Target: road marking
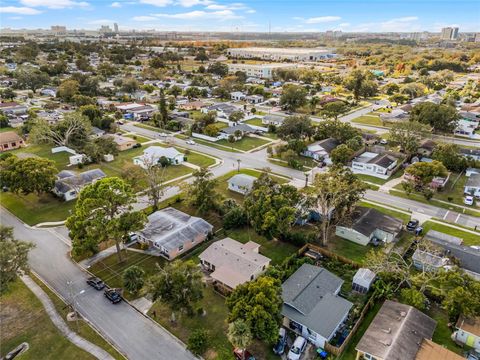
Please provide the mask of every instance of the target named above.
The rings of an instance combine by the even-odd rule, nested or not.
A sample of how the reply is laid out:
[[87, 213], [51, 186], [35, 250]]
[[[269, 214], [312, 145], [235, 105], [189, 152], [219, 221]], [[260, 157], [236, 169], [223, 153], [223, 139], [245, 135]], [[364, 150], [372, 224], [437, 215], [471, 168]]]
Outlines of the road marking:
[[461, 214], [459, 213], [458, 213], [456, 218], [454, 222], [457, 223], [459, 218]]
[[447, 211], [443, 217], [443, 220], [445, 220], [449, 213], [449, 210], [447, 210]]

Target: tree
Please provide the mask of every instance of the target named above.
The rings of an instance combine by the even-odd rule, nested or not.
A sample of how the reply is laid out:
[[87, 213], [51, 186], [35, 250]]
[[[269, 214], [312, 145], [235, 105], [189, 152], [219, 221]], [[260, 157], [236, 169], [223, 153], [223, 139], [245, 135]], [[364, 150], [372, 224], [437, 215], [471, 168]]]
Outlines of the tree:
[[194, 59], [194, 60], [199, 61], [202, 63], [209, 60], [209, 58], [204, 49], [202, 50], [204, 51], [199, 51]]
[[15, 239], [12, 227], [7, 227], [0, 225], [0, 294], [1, 294], [8, 290], [9, 284], [15, 280], [19, 272], [26, 272], [29, 270], [28, 263], [28, 253], [34, 246], [33, 244]]
[[290, 185], [281, 185], [272, 179], [268, 172], [264, 172], [254, 183], [252, 189], [245, 197], [244, 208], [249, 222], [256, 231], [270, 238], [284, 234], [291, 227], [295, 220], [296, 207], [300, 200], [300, 195], [296, 189]]
[[58, 88], [57, 93], [57, 97], [62, 99], [67, 102], [69, 102], [73, 100], [74, 96], [78, 94], [79, 92], [79, 85], [78, 81], [71, 79], [62, 82]]
[[17, 87], [23, 89], [28, 89], [34, 92], [41, 87], [49, 82], [49, 75], [33, 67], [29, 66], [22, 66], [16, 71], [15, 76], [17, 80]]
[[337, 120], [338, 116], [346, 112], [347, 108], [346, 104], [342, 101], [337, 101], [333, 102], [330, 102], [324, 105], [323, 105], [321, 113], [327, 118]]
[[395, 94], [393, 95], [392, 95], [387, 99], [391, 102], [399, 104], [402, 104], [408, 101], [409, 99], [409, 97], [405, 95], [401, 94]]
[[168, 93], [176, 98], [182, 93], [182, 89], [177, 85], [173, 85], [175, 86], [170, 87], [168, 91]]
[[227, 336], [229, 340], [234, 347], [242, 350], [242, 360], [245, 360], [245, 352], [246, 348], [250, 345], [253, 339], [252, 334], [250, 330], [250, 326], [242, 319], [239, 319], [229, 324], [228, 329]]
[[160, 116], [158, 120], [158, 122], [164, 126], [168, 121], [168, 110], [165, 98], [165, 95], [163, 90], [160, 91], [159, 108], [159, 112]]
[[186, 95], [188, 99], [191, 100], [200, 96], [200, 91], [198, 87], [192, 86], [188, 88], [184, 91], [185, 97]]
[[429, 187], [430, 184], [435, 177], [447, 177], [448, 172], [444, 165], [440, 162], [436, 160], [431, 161], [433, 162], [417, 162], [409, 166], [405, 169], [405, 173], [409, 176], [410, 180], [408, 181], [413, 183], [415, 189], [420, 190], [424, 190]]
[[158, 209], [158, 206], [164, 194], [164, 187], [163, 187], [165, 176], [165, 166], [159, 166], [152, 161], [154, 160], [149, 161], [145, 160], [145, 167], [142, 168], [143, 172], [142, 178], [146, 179], [147, 185], [146, 193], [152, 206], [154, 211]]
[[389, 135], [390, 139], [395, 143], [399, 145], [401, 150], [405, 152], [408, 156], [414, 154], [418, 149], [421, 140], [429, 134], [430, 129], [428, 125], [423, 124], [416, 121], [406, 121], [404, 122], [397, 122], [393, 124], [390, 130]]
[[204, 127], [206, 128], [203, 129], [203, 133], [208, 136], [212, 137], [216, 137], [218, 135], [218, 131], [219, 131], [216, 125], [212, 124], [210, 124]]
[[133, 294], [137, 294], [139, 290], [143, 287], [145, 280], [144, 282], [145, 271], [141, 268], [134, 265], [127, 268], [123, 273], [123, 285], [126, 290]]
[[195, 263], [191, 260], [185, 261], [176, 260], [167, 264], [162, 268], [158, 268], [158, 273], [149, 279], [149, 288], [152, 293], [154, 302], [158, 299], [170, 306], [173, 311], [181, 310], [185, 310], [189, 313], [192, 313], [192, 305], [203, 297], [202, 273]]
[[[458, 145], [451, 143], [440, 143], [436, 145], [433, 151], [432, 156], [433, 159], [441, 162], [448, 170], [456, 172], [461, 172], [465, 170], [469, 165], [469, 160], [460, 154]], [[471, 166], [475, 166], [472, 163]]]
[[126, 92], [131, 94], [132, 93], [139, 89], [139, 85], [138, 81], [134, 78], [124, 78], [122, 82], [122, 91]]
[[11, 156], [0, 162], [0, 183], [2, 187], [7, 187], [11, 192], [20, 193], [27, 195], [33, 193], [39, 194], [51, 191], [54, 185], [58, 171], [53, 161], [48, 159], [37, 157], [32, 157], [19, 159], [15, 156]]
[[227, 299], [226, 304], [229, 310], [228, 322], [231, 323], [240, 320], [244, 320], [250, 329], [251, 335], [257, 339], [273, 343], [278, 338], [278, 331], [281, 321], [281, 307], [283, 302], [281, 296], [281, 284], [279, 280], [266, 276], [262, 276], [253, 281], [250, 281], [236, 287], [235, 289]]
[[238, 111], [233, 111], [229, 116], [229, 120], [233, 122], [238, 122], [245, 118], [245, 114], [243, 111], [237, 110]]
[[7, 87], [9, 88], [2, 89], [0, 92], [1, 98], [7, 100], [12, 100], [18, 95], [12, 90], [14, 89]]
[[314, 128], [312, 124], [311, 120], [308, 116], [302, 115], [288, 116], [281, 125], [277, 129], [277, 135], [283, 140], [303, 140], [311, 138], [314, 133]]
[[0, 115], [0, 128], [4, 128], [9, 127], [9, 120], [6, 115], [5, 116], [2, 112]]
[[453, 107], [442, 104], [437, 105], [437, 104], [429, 102], [423, 102], [415, 105], [412, 109], [410, 115], [410, 120], [419, 122], [431, 126], [433, 130], [437, 132], [452, 133], [456, 127], [459, 117], [457, 110]]
[[104, 156], [109, 154], [116, 156], [119, 151], [115, 142], [112, 137], [103, 137], [101, 138], [97, 138], [93, 140], [90, 140], [84, 145], [82, 150], [91, 162], [98, 163], [104, 160]]
[[361, 135], [360, 131], [348, 123], [344, 123], [338, 120], [328, 120], [321, 122], [317, 124], [315, 135], [315, 139], [320, 140], [330, 138], [334, 138], [340, 143], [346, 143], [350, 139]]
[[292, 111], [296, 111], [299, 107], [304, 106], [307, 102], [306, 95], [307, 97], [308, 92], [303, 86], [290, 84], [284, 86], [280, 100], [280, 104], [285, 110]]
[[320, 225], [321, 231], [321, 243], [325, 246], [328, 242], [329, 232], [332, 224], [337, 223], [346, 218], [353, 210], [356, 204], [362, 197], [366, 189], [366, 185], [353, 174], [350, 170], [339, 167], [334, 167], [325, 173], [320, 173], [315, 176], [312, 187], [308, 189], [309, 194], [313, 201], [315, 209], [322, 218]]
[[199, 213], [205, 213], [218, 207], [218, 202], [221, 196], [216, 189], [217, 184], [217, 180], [213, 179], [213, 175], [208, 168], [203, 167], [193, 173], [194, 181], [186, 187], [187, 196], [186, 197], [188, 202], [197, 209]]
[[194, 329], [190, 335], [187, 342], [187, 349], [191, 351], [194, 355], [203, 355], [208, 348], [209, 344], [209, 331], [202, 329]]
[[88, 105], [84, 105], [79, 108], [80, 113], [86, 117], [90, 120], [91, 124], [96, 125], [98, 125], [102, 118], [102, 111], [95, 105], [92, 104]]
[[210, 64], [207, 69], [207, 72], [220, 76], [226, 76], [228, 73], [228, 65], [221, 62], [215, 62], [211, 64]]
[[350, 160], [354, 153], [354, 151], [345, 144], [341, 144], [331, 151], [331, 159], [334, 164], [339, 165], [346, 165], [349, 160]]
[[376, 92], [376, 84], [371, 80], [372, 74], [370, 73], [359, 70], [354, 70], [345, 78], [343, 83], [346, 89], [352, 91], [355, 102], [358, 103], [359, 98], [362, 96], [366, 97], [373, 96]]
[[132, 205], [136, 199], [130, 185], [115, 176], [98, 180], [94, 183], [87, 186], [82, 189], [73, 210], [73, 214], [67, 219], [66, 225], [70, 232], [70, 236], [72, 239], [72, 246], [74, 253], [79, 254], [83, 253], [87, 251], [96, 252], [98, 248], [98, 243], [111, 240], [115, 241], [117, 251], [118, 261], [122, 262], [122, 255], [120, 249], [120, 242], [130, 232], [142, 229], [146, 219], [144, 212], [132, 212]]
[[81, 147], [88, 141], [89, 135], [91, 132], [91, 125], [88, 119], [79, 112], [66, 114], [63, 120], [54, 125], [50, 125], [44, 120], [37, 119], [34, 122], [30, 132], [30, 140], [35, 143], [52, 143], [57, 146]]

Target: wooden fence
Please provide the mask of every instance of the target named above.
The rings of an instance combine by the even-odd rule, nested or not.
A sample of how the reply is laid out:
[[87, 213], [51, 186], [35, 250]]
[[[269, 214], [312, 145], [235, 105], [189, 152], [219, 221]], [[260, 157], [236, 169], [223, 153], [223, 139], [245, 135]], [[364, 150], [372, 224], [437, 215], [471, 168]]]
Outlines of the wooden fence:
[[351, 265], [357, 269], [363, 266], [359, 263], [343, 256], [336, 254], [333, 252], [325, 248], [309, 243], [308, 243], [298, 250], [298, 254], [301, 256], [302, 255], [306, 252], [310, 250], [321, 254], [327, 257], [332, 258]]

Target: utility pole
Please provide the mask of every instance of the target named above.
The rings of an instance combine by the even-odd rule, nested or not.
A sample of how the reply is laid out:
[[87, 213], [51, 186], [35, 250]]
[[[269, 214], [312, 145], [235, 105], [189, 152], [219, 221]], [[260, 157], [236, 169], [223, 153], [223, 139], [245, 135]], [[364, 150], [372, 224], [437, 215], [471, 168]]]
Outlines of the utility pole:
[[241, 159], [237, 159], [238, 167], [237, 168], [237, 172], [240, 172], [240, 167]]
[[305, 188], [309, 187], [308, 186], [308, 172], [306, 172], [304, 173], [305, 177]]

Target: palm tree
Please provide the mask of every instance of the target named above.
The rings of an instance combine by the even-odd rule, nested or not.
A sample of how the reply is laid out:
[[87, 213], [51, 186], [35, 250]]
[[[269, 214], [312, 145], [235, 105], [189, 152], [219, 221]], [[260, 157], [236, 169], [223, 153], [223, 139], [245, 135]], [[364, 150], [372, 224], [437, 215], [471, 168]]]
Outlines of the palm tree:
[[320, 100], [317, 96], [313, 96], [310, 100], [309, 103], [311, 110], [312, 116], [315, 112], [316, 108], [320, 101]]
[[238, 319], [233, 322], [229, 324], [227, 336], [229, 340], [235, 348], [238, 348], [242, 350], [242, 360], [245, 360], [245, 351], [247, 347], [251, 344], [252, 340], [252, 336], [249, 325], [248, 326], [247, 322], [241, 319]]

